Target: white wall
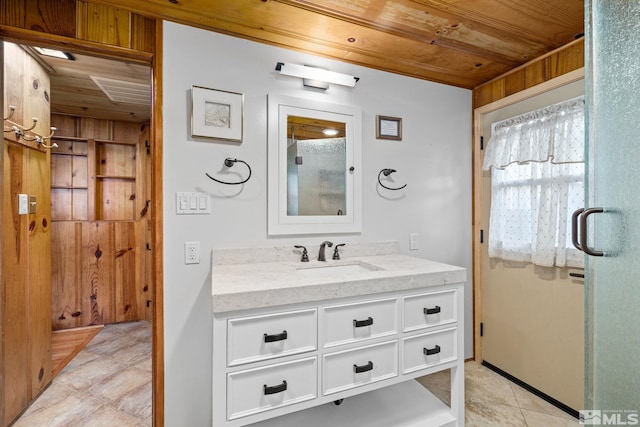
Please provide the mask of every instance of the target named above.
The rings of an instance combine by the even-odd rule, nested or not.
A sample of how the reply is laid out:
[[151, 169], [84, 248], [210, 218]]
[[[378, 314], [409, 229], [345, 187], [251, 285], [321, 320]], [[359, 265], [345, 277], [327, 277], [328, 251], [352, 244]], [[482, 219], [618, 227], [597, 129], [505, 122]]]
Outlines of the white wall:
[[[363, 111], [363, 230], [361, 234], [329, 237], [334, 242], [369, 242], [398, 240], [404, 253], [468, 268], [465, 356], [472, 356], [471, 300], [471, 199], [471, 91], [378, 71], [175, 24], [164, 23], [163, 139], [164, 143], [164, 233], [165, 423], [169, 426], [208, 426], [211, 422], [211, 388], [212, 316], [210, 293], [210, 253], [213, 248], [305, 244], [313, 257], [319, 243], [329, 236], [267, 237], [267, 93], [316, 99], [324, 102], [357, 106]], [[192, 85], [243, 93], [245, 97], [244, 114], [244, 139], [242, 144], [224, 143], [190, 138], [190, 89]], [[325, 92], [304, 89], [299, 79], [277, 75], [273, 68], [278, 61], [319, 66], [361, 77], [355, 89], [333, 86]], [[236, 157], [248, 162], [253, 170], [253, 177], [243, 188], [218, 184], [208, 179], [204, 173], [220, 171], [225, 157]], [[176, 191], [202, 191], [211, 194], [212, 214], [201, 216], [179, 216], [175, 214], [175, 195]], [[375, 140], [375, 115], [402, 117], [403, 141]], [[408, 183], [406, 190], [396, 193], [377, 193], [377, 174], [383, 167], [399, 170], [393, 176], [399, 184]], [[196, 265], [184, 265], [184, 241], [200, 241], [202, 262]], [[409, 251], [409, 233], [419, 233], [419, 251]], [[243, 165], [237, 164], [233, 169], [244, 175]]]

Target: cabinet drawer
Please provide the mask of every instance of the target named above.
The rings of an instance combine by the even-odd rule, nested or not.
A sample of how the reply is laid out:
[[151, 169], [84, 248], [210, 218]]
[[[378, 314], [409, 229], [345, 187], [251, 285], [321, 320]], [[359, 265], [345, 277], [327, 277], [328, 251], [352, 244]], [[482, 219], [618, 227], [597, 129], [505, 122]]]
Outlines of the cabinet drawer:
[[295, 361], [273, 365], [266, 367], [237, 372], [227, 375], [227, 419], [231, 420], [285, 406], [291, 405], [316, 398], [317, 390], [317, 358], [313, 357]]
[[376, 382], [397, 376], [398, 368], [398, 344], [396, 340], [383, 343], [335, 353], [326, 354], [323, 358], [323, 395], [326, 395]]
[[305, 310], [233, 319], [228, 320], [227, 365], [232, 366], [315, 350], [317, 346], [317, 309]]
[[457, 290], [446, 291], [407, 296], [403, 298], [404, 311], [403, 322], [403, 332], [455, 322], [457, 319], [456, 301], [457, 295]]
[[395, 334], [398, 330], [398, 303], [396, 298], [325, 307], [323, 308], [322, 325], [322, 343], [325, 348]]
[[403, 339], [403, 357], [402, 373], [404, 374], [451, 361], [456, 360], [457, 356], [457, 328], [453, 328], [419, 335]]

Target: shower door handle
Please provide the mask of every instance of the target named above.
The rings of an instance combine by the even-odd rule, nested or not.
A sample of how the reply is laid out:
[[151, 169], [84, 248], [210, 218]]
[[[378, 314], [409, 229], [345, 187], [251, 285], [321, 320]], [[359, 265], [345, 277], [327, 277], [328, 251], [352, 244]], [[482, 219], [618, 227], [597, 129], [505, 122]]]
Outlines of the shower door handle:
[[[604, 209], [600, 207], [596, 207], [592, 208], [583, 209], [585, 210], [577, 215], [579, 218], [579, 245], [581, 250], [588, 255], [595, 256], [604, 256], [603, 252], [588, 247], [587, 238], [587, 220], [590, 215], [596, 213], [603, 213]], [[576, 213], [573, 213], [572, 220]], [[573, 231], [573, 225], [572, 228]]]
[[580, 208], [573, 212], [571, 219], [571, 237], [573, 246], [578, 250], [583, 251], [578, 239], [579, 239], [578, 218], [584, 211], [584, 208]]

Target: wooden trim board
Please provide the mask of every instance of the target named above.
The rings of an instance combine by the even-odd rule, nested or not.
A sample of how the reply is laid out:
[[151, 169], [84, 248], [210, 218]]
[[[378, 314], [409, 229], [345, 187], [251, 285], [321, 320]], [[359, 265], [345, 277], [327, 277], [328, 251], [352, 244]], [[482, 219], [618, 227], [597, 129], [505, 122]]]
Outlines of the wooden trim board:
[[52, 331], [52, 357], [53, 377], [57, 376], [60, 372], [87, 344], [103, 329], [104, 325], [97, 325], [92, 326]]

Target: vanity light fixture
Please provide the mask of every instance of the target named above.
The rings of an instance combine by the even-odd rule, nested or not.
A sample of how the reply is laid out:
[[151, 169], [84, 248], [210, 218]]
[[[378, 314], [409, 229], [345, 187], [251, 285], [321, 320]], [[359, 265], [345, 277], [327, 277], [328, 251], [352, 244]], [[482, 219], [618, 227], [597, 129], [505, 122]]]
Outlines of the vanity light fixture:
[[283, 75], [301, 78], [304, 80], [304, 85], [326, 90], [329, 84], [335, 84], [352, 87], [359, 81], [359, 77], [348, 75], [310, 66], [278, 62], [276, 65], [275, 70], [280, 72]]
[[336, 129], [325, 129], [321, 132], [326, 136], [334, 136], [338, 135], [339, 131]]

